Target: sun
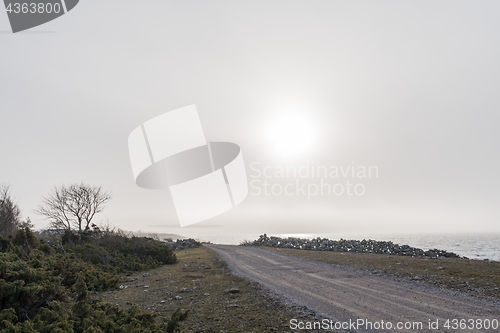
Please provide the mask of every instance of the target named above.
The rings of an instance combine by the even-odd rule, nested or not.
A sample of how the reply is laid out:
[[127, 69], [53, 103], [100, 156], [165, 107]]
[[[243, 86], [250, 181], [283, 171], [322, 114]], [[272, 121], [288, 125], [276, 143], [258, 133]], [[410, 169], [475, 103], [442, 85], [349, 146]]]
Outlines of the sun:
[[273, 155], [277, 157], [286, 158], [293, 158], [300, 157], [311, 151], [314, 147], [317, 132], [316, 127], [312, 119], [304, 112], [297, 112], [290, 111], [277, 114], [270, 118], [265, 129], [267, 141]]

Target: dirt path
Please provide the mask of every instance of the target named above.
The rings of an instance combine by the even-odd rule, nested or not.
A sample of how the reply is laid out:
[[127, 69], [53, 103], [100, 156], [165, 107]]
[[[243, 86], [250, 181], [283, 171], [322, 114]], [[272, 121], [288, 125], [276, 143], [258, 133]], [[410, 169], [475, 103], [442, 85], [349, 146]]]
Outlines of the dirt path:
[[[324, 317], [343, 323], [361, 320], [370, 321], [375, 329], [377, 324], [387, 328], [388, 322], [392, 323], [392, 330], [369, 330], [365, 323], [358, 326], [350, 325], [349, 330], [363, 332], [371, 331], [426, 332], [500, 332], [500, 327], [495, 329], [459, 328], [445, 328], [444, 324], [450, 319], [449, 325], [454, 325], [453, 319], [474, 319], [474, 325], [480, 324], [475, 320], [494, 319], [500, 322], [500, 306], [491, 302], [470, 297], [461, 293], [456, 293], [431, 287], [417, 282], [413, 283], [397, 281], [389, 277], [373, 276], [365, 274], [359, 271], [285, 255], [260, 248], [224, 245], [209, 245], [210, 248], [218, 252], [236, 274], [258, 282], [283, 296], [320, 314]], [[429, 329], [429, 319], [433, 322], [438, 321], [439, 329]], [[403, 329], [397, 329], [398, 322], [403, 325]], [[411, 329], [404, 329], [404, 325], [412, 325]], [[465, 325], [473, 325], [468, 320]], [[421, 321], [422, 329], [418, 326]]]

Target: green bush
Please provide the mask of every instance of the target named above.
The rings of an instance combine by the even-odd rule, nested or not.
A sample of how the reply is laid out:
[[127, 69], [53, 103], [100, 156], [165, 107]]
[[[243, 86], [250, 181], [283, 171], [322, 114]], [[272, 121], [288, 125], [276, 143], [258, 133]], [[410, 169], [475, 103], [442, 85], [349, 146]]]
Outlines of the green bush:
[[85, 300], [76, 302], [65, 302], [54, 301], [47, 307], [42, 308], [35, 318], [30, 321], [19, 322], [14, 310], [12, 309], [6, 309], [0, 312], [0, 332], [19, 333], [29, 333], [33, 332], [48, 333], [75, 333], [104, 332], [123, 333], [142, 332], [155, 333], [166, 332], [171, 333], [177, 328], [179, 323], [187, 318], [188, 311], [183, 312], [179, 309], [176, 310], [170, 319], [160, 323], [157, 322], [155, 314], [143, 312], [135, 306], [127, 309], [121, 309], [116, 305], [94, 301]]
[[98, 236], [88, 239], [86, 243], [71, 246], [71, 250], [76, 256], [85, 261], [101, 267], [106, 270], [113, 270], [117, 272], [126, 272], [149, 269], [165, 264], [174, 264], [177, 260], [175, 255], [170, 247], [165, 243], [149, 238], [131, 237], [131, 238], [118, 234]]
[[7, 238], [0, 236], [0, 332], [130, 332], [173, 332], [178, 323], [187, 317], [187, 312], [176, 311], [170, 320], [158, 325], [155, 315], [143, 312], [137, 308], [121, 309], [114, 305], [93, 300], [88, 295], [89, 291], [100, 291], [116, 288], [120, 278], [117, 273], [155, 267], [176, 262], [175, 254], [166, 244], [152, 239], [134, 237], [130, 238], [120, 234], [97, 234], [78, 237], [78, 243], [66, 244], [55, 249], [47, 243], [39, 241], [28, 228], [18, 230], [12, 237]]

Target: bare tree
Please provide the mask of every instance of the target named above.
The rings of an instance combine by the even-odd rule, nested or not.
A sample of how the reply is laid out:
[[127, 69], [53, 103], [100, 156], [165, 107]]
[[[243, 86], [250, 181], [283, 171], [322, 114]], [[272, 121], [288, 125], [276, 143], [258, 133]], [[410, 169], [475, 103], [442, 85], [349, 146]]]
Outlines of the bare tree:
[[0, 184], [0, 234], [4, 236], [10, 235], [16, 231], [21, 223], [20, 218], [21, 213], [18, 204], [14, 203], [10, 195], [10, 190], [8, 185]]
[[74, 227], [80, 232], [88, 230], [94, 216], [103, 210], [105, 205], [111, 198], [110, 193], [103, 191], [101, 186], [92, 186], [82, 183], [68, 186], [55, 187], [50, 194], [42, 199], [42, 203], [36, 211], [40, 215], [44, 216], [47, 220], [51, 221], [52, 226], [58, 229], [65, 229], [69, 231]]

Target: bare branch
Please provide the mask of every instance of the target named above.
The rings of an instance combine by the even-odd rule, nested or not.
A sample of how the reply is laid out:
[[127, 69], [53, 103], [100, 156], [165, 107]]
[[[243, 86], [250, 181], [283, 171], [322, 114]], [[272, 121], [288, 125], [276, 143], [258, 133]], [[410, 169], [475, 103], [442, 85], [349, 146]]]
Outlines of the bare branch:
[[92, 186], [81, 183], [68, 186], [55, 187], [50, 195], [42, 199], [42, 204], [38, 207], [37, 212], [51, 222], [54, 227], [59, 228], [63, 227], [71, 232], [72, 225], [80, 232], [88, 230], [91, 222], [95, 215], [103, 210], [105, 203], [111, 199], [111, 195], [103, 191], [101, 187]]
[[4, 184], [0, 184], [0, 235], [6, 236], [15, 232], [18, 228], [21, 222], [20, 219], [21, 212], [17, 204], [13, 202], [13, 201], [10, 195], [10, 191], [9, 186]]

